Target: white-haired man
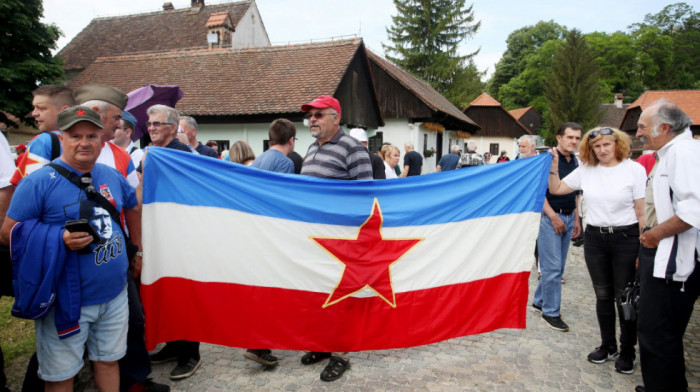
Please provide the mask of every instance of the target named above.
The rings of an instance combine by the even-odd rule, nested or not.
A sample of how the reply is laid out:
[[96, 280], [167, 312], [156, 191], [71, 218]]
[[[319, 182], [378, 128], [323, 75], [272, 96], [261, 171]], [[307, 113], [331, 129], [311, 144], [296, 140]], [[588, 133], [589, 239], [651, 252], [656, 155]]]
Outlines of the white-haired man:
[[445, 155], [440, 159], [436, 168], [436, 172], [447, 171], [456, 169], [457, 164], [460, 158], [460, 149], [458, 145], [451, 145], [450, 153]]
[[536, 146], [535, 137], [531, 135], [523, 135], [518, 139], [518, 143], [519, 153], [516, 159], [522, 159], [531, 157], [536, 155], [536, 149], [535, 151]]
[[700, 247], [700, 183], [697, 176], [697, 168], [700, 164], [700, 142], [694, 140], [689, 127], [693, 122], [678, 106], [666, 100], [659, 100], [648, 107], [640, 114], [637, 133], [644, 145], [644, 149], [656, 150], [656, 162], [648, 178], [645, 202], [645, 215], [647, 227], [640, 237], [641, 245], [638, 270], [640, 281], [639, 313], [637, 322], [641, 364], [644, 386], [635, 389], [645, 391], [688, 391], [684, 356], [683, 337], [700, 291], [700, 271], [698, 267]]
[[473, 140], [468, 140], [466, 148], [467, 149], [466, 153], [462, 154], [456, 167], [458, 169], [465, 167], [469, 167], [473, 166], [484, 165], [485, 161], [481, 155], [476, 152], [477, 143]]

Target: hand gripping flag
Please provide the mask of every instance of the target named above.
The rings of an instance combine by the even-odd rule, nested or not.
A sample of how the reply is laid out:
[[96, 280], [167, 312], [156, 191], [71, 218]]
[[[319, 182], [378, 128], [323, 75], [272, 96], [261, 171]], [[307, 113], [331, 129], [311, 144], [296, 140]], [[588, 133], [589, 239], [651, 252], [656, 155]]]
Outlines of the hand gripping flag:
[[152, 349], [157, 343], [182, 339], [245, 348], [267, 348], [322, 351], [357, 351], [416, 346], [501, 328], [524, 328], [528, 294], [528, 282], [551, 158], [548, 154], [502, 164], [488, 165], [401, 179], [373, 181], [343, 181], [274, 173], [172, 150], [151, 148], [147, 155], [144, 174], [142, 298], [146, 316], [146, 345]]

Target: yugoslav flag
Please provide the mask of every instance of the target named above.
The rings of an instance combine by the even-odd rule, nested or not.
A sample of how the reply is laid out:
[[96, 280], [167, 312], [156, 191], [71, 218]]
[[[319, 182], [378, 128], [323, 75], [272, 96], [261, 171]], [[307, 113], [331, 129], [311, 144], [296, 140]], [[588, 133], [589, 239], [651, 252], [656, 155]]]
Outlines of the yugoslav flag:
[[525, 328], [529, 277], [551, 158], [549, 154], [526, 159], [402, 179], [371, 181], [343, 181], [273, 173], [179, 151], [151, 148], [146, 157], [144, 174], [142, 298], [146, 316], [146, 339], [149, 349], [162, 342], [182, 339], [245, 348], [267, 348], [324, 351], [360, 351], [415, 346], [501, 328]]

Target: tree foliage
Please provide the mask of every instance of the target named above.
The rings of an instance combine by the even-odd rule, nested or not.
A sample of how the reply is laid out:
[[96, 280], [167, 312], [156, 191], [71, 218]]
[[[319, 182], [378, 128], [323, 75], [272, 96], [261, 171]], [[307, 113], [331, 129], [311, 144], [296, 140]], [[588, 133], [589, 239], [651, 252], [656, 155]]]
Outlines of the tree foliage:
[[[31, 109], [32, 92], [39, 84], [55, 83], [63, 78], [62, 62], [51, 54], [51, 50], [56, 48], [56, 41], [62, 33], [57, 26], [41, 23], [40, 19], [43, 15], [42, 0], [1, 0], [0, 5], [0, 14], [5, 15], [0, 26], [0, 109], [6, 112], [11, 113], [21, 118]], [[7, 122], [9, 121], [0, 111], [0, 121]]]
[[547, 132], [541, 133], [548, 143], [554, 143], [554, 129], [563, 123], [571, 121], [579, 123], [586, 129], [593, 127], [598, 123], [600, 116], [597, 112], [602, 98], [602, 92], [598, 79], [600, 69], [597, 63], [595, 54], [580, 31], [573, 29], [567, 35], [566, 40], [554, 54], [553, 62], [549, 77], [544, 88], [545, 96], [549, 109], [545, 128]]
[[465, 0], [394, 0], [398, 13], [392, 17], [392, 25], [386, 29], [391, 44], [383, 44], [388, 59], [417, 77], [423, 79], [458, 107], [462, 107], [482, 92], [484, 87], [480, 80], [481, 75], [471, 59], [478, 51], [467, 54], [460, 54], [460, 44], [475, 33], [480, 28], [480, 22], [474, 22], [473, 6], [466, 7]]
[[566, 27], [558, 24], [551, 20], [549, 21], [541, 21], [533, 26], [527, 26], [514, 31], [507, 38], [507, 48], [502, 57], [495, 66], [495, 70], [488, 87], [490, 94], [495, 97], [502, 97], [499, 93], [501, 86], [508, 83], [515, 77], [524, 72], [527, 66], [528, 61], [528, 57], [536, 53], [540, 47], [549, 41], [562, 39], [566, 33]]

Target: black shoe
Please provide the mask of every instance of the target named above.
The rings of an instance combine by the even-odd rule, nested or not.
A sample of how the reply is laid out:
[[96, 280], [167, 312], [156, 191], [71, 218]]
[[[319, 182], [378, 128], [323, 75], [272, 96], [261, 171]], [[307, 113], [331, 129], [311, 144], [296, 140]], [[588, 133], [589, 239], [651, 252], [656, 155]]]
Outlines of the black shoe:
[[533, 312], [542, 314], [542, 307], [533, 303], [530, 308]]
[[619, 354], [616, 346], [612, 346], [608, 347], [602, 345], [596, 348], [593, 352], [589, 353], [587, 358], [590, 362], [598, 364], [604, 363], [608, 360], [614, 360], [618, 358]]
[[177, 365], [170, 374], [170, 378], [174, 380], [184, 379], [193, 375], [201, 364], [201, 358], [197, 359], [193, 358], [189, 358], [186, 362], [182, 363], [178, 363], [178, 367]]
[[278, 360], [275, 356], [271, 355], [271, 350], [267, 349], [248, 349], [244, 355], [245, 358], [259, 363], [265, 365], [269, 366], [273, 366], [278, 364]]
[[166, 344], [159, 352], [150, 355], [150, 360], [151, 364], [155, 365], [169, 362], [177, 360], [177, 355], [173, 351], [171, 347]]
[[628, 374], [632, 374], [634, 371], [634, 367], [636, 363], [636, 357], [633, 349], [632, 351], [627, 350], [623, 350], [620, 354], [615, 363], [615, 370], [620, 373]]
[[168, 385], [156, 383], [149, 378], [142, 382], [137, 382], [131, 385], [127, 391], [128, 392], [169, 392], [170, 388]]
[[542, 318], [546, 323], [549, 327], [555, 330], [565, 332], [569, 331], [569, 328], [567, 324], [562, 320], [560, 316], [551, 317], [543, 314]]
[[646, 391], [644, 386], [639, 385], [635, 387], [635, 392], [644, 392]]

